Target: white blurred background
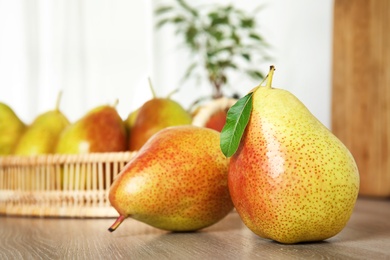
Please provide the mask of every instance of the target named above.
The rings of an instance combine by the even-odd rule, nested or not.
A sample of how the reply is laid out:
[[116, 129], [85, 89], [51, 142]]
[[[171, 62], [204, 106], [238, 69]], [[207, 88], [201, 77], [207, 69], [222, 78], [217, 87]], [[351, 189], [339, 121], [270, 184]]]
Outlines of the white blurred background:
[[[82, 1], [78, 0], [0, 0], [0, 101], [9, 104], [24, 122], [30, 123], [38, 114], [54, 108], [58, 92], [62, 89], [63, 95], [60, 108], [71, 121], [75, 121], [93, 107], [104, 104], [112, 104], [119, 98], [118, 111], [123, 118], [151, 97], [147, 79], [150, 77], [158, 95], [163, 96], [178, 87], [188, 61], [188, 56], [184, 49], [178, 49], [179, 41], [169, 27], [156, 31], [153, 12], [158, 0], [131, 1], [119, 0]], [[232, 0], [235, 6], [249, 10], [259, 5], [265, 6], [259, 14], [260, 33], [271, 46], [272, 62], [275, 66], [274, 87], [287, 89], [297, 96], [325, 126], [330, 127], [332, 30], [333, 8], [333, 1], [291, 0]], [[198, 86], [189, 80], [173, 98], [187, 108], [197, 97], [211, 94], [211, 89], [206, 81]], [[234, 91], [244, 94], [259, 83], [237, 77], [230, 86]], [[270, 64], [258, 64], [258, 68], [267, 73]], [[196, 2], [210, 3], [215, 2], [225, 3], [228, 1], [204, 0]]]

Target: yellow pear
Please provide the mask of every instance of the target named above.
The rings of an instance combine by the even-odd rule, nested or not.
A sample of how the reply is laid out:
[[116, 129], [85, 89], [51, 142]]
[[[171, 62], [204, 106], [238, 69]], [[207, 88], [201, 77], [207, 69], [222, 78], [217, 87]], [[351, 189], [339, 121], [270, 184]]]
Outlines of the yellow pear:
[[60, 93], [57, 100], [57, 104], [55, 109], [44, 113], [36, 117], [32, 124], [29, 126], [21, 137], [15, 149], [14, 154], [19, 155], [32, 155], [49, 154], [54, 153], [56, 144], [61, 133], [70, 123], [63, 113], [59, 109], [59, 104], [61, 93]]
[[128, 114], [127, 118], [124, 120], [124, 124], [126, 128], [127, 134], [129, 136], [133, 127], [139, 112], [139, 108], [135, 110]]
[[176, 126], [166, 128], [153, 135], [122, 170], [112, 185], [109, 192], [109, 199], [112, 205], [120, 215], [115, 223], [108, 230], [113, 231], [128, 217], [135, 219], [160, 229], [172, 231], [194, 231], [211, 225], [219, 221], [229, 213], [233, 207], [229, 194], [227, 183], [228, 160], [222, 153], [219, 147], [219, 134], [216, 130], [192, 126]]
[[234, 205], [246, 226], [259, 236], [287, 244], [311, 241], [321, 241], [336, 235], [343, 229], [350, 218], [358, 195], [359, 185], [359, 173], [353, 156], [340, 140], [335, 136], [317, 119], [310, 112], [296, 97], [289, 92], [281, 89], [273, 88], [271, 84], [274, 68], [271, 67], [266, 86], [259, 86], [250, 94], [252, 98], [252, 108], [248, 123], [244, 131], [236, 153], [231, 158], [228, 179], [230, 192]]
[[11, 154], [20, 137], [24, 131], [26, 127], [25, 125], [15, 113], [7, 104], [0, 102], [0, 155], [7, 155]]

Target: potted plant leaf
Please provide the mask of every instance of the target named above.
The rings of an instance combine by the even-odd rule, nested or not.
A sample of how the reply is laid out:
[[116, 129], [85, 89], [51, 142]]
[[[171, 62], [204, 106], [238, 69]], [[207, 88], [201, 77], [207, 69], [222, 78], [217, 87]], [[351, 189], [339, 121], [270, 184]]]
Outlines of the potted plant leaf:
[[[163, 27], [169, 24], [174, 26], [176, 35], [180, 38], [183, 45], [191, 53], [192, 60], [189, 64], [183, 76], [183, 80], [200, 79], [204, 74], [208, 78], [204, 79], [209, 83], [212, 89], [212, 99], [217, 100], [226, 97], [225, 90], [234, 74], [239, 73], [240, 76], [245, 76], [258, 81], [262, 80], [264, 77], [263, 73], [257, 69], [262, 62], [270, 59], [267, 54], [268, 45], [259, 32], [259, 27], [256, 16], [260, 8], [256, 8], [253, 12], [247, 12], [230, 4], [224, 5], [212, 4], [193, 6], [189, 5], [185, 0], [172, 0], [167, 4], [163, 4], [158, 6], [155, 11], [157, 21], [156, 25], [158, 29]], [[224, 102], [220, 105], [230, 106], [232, 102]], [[195, 106], [202, 98], [194, 102]]]

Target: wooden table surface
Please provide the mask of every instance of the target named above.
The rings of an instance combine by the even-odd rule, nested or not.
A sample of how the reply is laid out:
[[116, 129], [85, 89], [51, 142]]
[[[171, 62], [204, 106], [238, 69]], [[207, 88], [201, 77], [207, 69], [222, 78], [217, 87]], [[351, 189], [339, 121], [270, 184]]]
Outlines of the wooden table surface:
[[107, 232], [107, 228], [113, 223], [114, 219], [83, 219], [8, 217], [4, 216], [0, 217], [0, 259], [151, 259], [281, 259], [304, 259], [309, 258], [316, 259], [320, 258], [339, 259], [390, 259], [390, 200], [378, 199], [359, 198], [352, 216], [346, 228], [336, 236], [323, 242], [291, 245], [284, 245], [258, 237], [243, 225], [237, 213], [233, 212], [220, 222], [204, 230], [192, 233], [172, 233], [159, 230], [128, 218], [114, 233]]

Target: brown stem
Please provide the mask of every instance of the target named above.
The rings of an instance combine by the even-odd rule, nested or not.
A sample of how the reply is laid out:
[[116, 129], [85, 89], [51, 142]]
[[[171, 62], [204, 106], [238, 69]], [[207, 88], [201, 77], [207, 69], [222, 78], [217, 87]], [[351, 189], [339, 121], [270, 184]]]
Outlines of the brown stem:
[[120, 215], [116, 220], [110, 227], [108, 230], [108, 231], [112, 232], [116, 230], [119, 226], [126, 218], [126, 216], [122, 215]]
[[272, 82], [273, 76], [275, 69], [276, 68], [272, 65], [271, 64], [269, 74], [267, 75], [268, 79], [266, 85], [267, 88], [272, 88]]
[[223, 96], [222, 89], [222, 84], [216, 80], [211, 82], [214, 88], [214, 92], [213, 97], [215, 99], [221, 98]]

